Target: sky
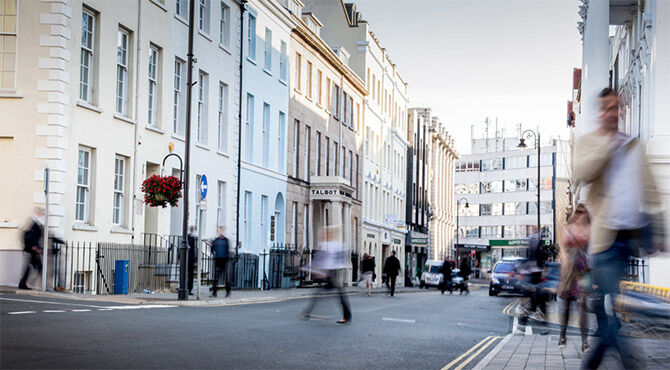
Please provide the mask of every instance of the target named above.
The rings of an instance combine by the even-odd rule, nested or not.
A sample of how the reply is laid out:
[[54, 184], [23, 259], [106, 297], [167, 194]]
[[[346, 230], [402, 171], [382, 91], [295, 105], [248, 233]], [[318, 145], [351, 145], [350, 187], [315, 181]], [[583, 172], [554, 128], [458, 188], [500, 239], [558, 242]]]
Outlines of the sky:
[[475, 124], [475, 138], [483, 137], [486, 116], [490, 118], [490, 137], [495, 131], [495, 121], [497, 116], [499, 129], [505, 128], [507, 136], [518, 136], [517, 124], [521, 123], [523, 128], [539, 129], [544, 143], [549, 137], [567, 139], [569, 135], [566, 125], [566, 105], [571, 96], [573, 67], [581, 67], [581, 38], [577, 29], [578, 18], [578, 0], [355, 0], [358, 8], [408, 84], [410, 107], [421, 106], [432, 108], [454, 138], [460, 154], [470, 153], [471, 126]]

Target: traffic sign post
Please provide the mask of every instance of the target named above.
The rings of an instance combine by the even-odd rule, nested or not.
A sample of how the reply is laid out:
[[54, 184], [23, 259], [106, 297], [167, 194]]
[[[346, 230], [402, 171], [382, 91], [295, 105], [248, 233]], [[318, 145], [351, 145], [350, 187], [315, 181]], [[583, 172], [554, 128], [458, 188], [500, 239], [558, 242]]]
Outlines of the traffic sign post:
[[206, 175], [203, 174], [201, 178], [199, 186], [201, 197], [202, 200], [206, 199], [208, 186], [207, 182], [207, 178]]

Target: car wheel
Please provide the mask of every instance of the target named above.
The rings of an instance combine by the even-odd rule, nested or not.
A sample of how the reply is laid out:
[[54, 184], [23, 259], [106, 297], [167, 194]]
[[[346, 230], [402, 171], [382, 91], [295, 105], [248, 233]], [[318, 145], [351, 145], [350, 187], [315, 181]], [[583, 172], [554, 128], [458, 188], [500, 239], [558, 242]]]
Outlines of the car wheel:
[[494, 291], [492, 286], [490, 286], [489, 289], [489, 296], [495, 296], [497, 295]]
[[420, 281], [420, 286], [419, 284], [420, 288], [424, 288], [425, 287], [425, 283], [424, 281]]

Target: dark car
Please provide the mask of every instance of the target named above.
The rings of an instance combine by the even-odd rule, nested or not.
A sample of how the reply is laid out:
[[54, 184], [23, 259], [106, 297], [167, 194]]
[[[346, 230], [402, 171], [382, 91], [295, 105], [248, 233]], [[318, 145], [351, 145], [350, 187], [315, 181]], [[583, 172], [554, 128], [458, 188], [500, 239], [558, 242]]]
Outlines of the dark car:
[[522, 294], [523, 290], [520, 284], [519, 275], [517, 269], [524, 259], [520, 258], [516, 258], [512, 259], [505, 259], [495, 264], [494, 268], [490, 271], [491, 277], [489, 291], [489, 296], [495, 296], [501, 293], [507, 293]]

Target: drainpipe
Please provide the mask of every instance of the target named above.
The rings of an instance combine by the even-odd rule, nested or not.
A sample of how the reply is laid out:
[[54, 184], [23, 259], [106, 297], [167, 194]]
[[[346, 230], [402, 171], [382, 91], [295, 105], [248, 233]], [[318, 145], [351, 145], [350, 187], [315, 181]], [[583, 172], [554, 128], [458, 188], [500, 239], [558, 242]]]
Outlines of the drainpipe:
[[235, 252], [236, 258], [239, 254], [239, 242], [240, 226], [239, 222], [240, 212], [241, 171], [241, 155], [242, 133], [242, 114], [243, 92], [243, 71], [244, 49], [243, 45], [244, 35], [244, 13], [246, 9], [247, 0], [239, 0], [240, 14], [240, 48], [239, 71], [239, 94], [238, 117], [238, 142], [237, 175], [236, 213], [236, 224], [235, 247]]
[[141, 33], [142, 5], [142, 0], [138, 0], [137, 36], [135, 57], [136, 61], [134, 90], [135, 94], [134, 113], [134, 119], [135, 123], [134, 128], [133, 157], [132, 195], [131, 218], [131, 246], [135, 241], [135, 231], [136, 215], [134, 210], [137, 198], [136, 190], [138, 173], [137, 172], [137, 164], [139, 128], [139, 75], [141, 55], [141, 42], [142, 44]]

